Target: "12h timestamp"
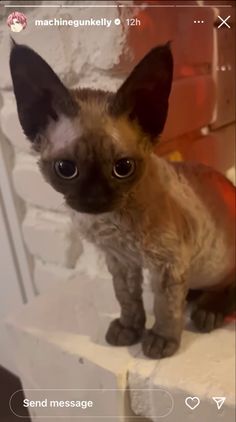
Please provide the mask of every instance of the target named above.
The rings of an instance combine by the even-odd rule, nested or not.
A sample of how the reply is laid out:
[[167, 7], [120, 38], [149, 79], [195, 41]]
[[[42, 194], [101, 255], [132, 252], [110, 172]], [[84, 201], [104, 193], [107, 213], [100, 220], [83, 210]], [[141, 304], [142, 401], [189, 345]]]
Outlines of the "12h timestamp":
[[141, 24], [141, 23], [140, 19], [136, 18], [129, 18], [131, 19], [126, 19], [126, 22], [128, 26], [140, 26]]

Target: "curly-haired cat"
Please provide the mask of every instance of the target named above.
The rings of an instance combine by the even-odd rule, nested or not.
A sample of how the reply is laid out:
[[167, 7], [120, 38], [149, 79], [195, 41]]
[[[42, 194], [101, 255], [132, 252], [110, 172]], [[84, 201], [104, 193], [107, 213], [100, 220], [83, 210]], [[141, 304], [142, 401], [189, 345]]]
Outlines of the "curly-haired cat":
[[[173, 61], [169, 44], [159, 46], [150, 51], [134, 69], [116, 93], [87, 89], [68, 90], [51, 68], [38, 54], [28, 47], [14, 43], [11, 53], [10, 66], [19, 117], [24, 132], [40, 155], [39, 165], [46, 180], [58, 191], [62, 193], [72, 212], [75, 226], [87, 239], [94, 243], [105, 252], [108, 269], [113, 277], [115, 293], [121, 307], [121, 316], [110, 324], [106, 336], [108, 343], [115, 345], [131, 345], [141, 340], [144, 354], [152, 358], [160, 358], [172, 355], [179, 346], [183, 327], [186, 298], [190, 289], [202, 291], [194, 307], [192, 318], [198, 329], [208, 331], [221, 326], [225, 315], [234, 308], [235, 276], [235, 187], [219, 173], [203, 165], [184, 162], [170, 162], [153, 154], [153, 148], [165, 124], [172, 81]], [[145, 266], [150, 272], [153, 286], [155, 322], [151, 330], [145, 330], [145, 314], [142, 298], [142, 270]]]

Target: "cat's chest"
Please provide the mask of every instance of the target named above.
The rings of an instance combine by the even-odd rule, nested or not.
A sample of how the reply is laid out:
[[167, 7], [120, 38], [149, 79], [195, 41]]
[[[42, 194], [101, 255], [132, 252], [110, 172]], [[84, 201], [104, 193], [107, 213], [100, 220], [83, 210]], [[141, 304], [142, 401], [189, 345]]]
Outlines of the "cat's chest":
[[113, 214], [109, 213], [98, 216], [75, 213], [73, 212], [72, 217], [78, 231], [84, 238], [106, 251], [119, 255], [121, 255], [125, 258], [136, 261], [141, 259], [140, 249], [139, 244], [131, 227], [124, 224], [123, 225], [121, 220]]

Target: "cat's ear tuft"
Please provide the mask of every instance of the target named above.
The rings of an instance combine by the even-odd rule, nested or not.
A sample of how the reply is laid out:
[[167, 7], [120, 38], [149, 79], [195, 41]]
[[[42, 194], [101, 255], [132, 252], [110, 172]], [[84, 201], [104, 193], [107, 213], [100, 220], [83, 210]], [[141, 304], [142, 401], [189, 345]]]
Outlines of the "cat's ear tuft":
[[127, 115], [129, 119], [137, 122], [144, 133], [149, 135], [153, 139], [157, 137], [162, 131], [167, 117], [168, 109], [168, 101], [172, 83], [173, 73], [173, 60], [169, 41], [167, 44], [159, 46], [151, 50], [136, 66], [126, 80], [118, 90], [111, 105], [111, 113], [118, 116], [123, 114]]
[[77, 108], [75, 103], [68, 89], [63, 84], [59, 78], [52, 69], [35, 51], [24, 45], [20, 45], [12, 42], [10, 58], [10, 68], [14, 91], [20, 123], [26, 136], [33, 142], [39, 135], [43, 134], [50, 120], [57, 120], [60, 113], [68, 116], [72, 116], [76, 114]]

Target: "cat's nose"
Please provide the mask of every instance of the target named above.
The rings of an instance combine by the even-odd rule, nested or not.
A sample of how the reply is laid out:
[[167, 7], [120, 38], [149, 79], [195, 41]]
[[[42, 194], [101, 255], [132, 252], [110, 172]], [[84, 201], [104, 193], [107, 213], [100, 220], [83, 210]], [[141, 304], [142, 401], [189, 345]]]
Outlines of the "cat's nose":
[[92, 204], [103, 205], [107, 203], [108, 202], [108, 198], [101, 194], [97, 193], [92, 195], [90, 194], [86, 196], [86, 200], [87, 204], [92, 205]]
[[102, 184], [100, 180], [93, 180], [93, 182], [88, 184], [86, 185], [88, 186], [84, 186], [84, 199], [89, 203], [98, 203], [102, 204], [106, 203], [110, 199], [112, 195], [112, 191], [107, 182], [103, 181], [103, 183]]
[[80, 190], [79, 200], [80, 208], [86, 212], [92, 213], [107, 212], [111, 207], [113, 199], [112, 191], [109, 187], [102, 184], [96, 183], [92, 183], [94, 184], [90, 184], [83, 188], [82, 193]]

